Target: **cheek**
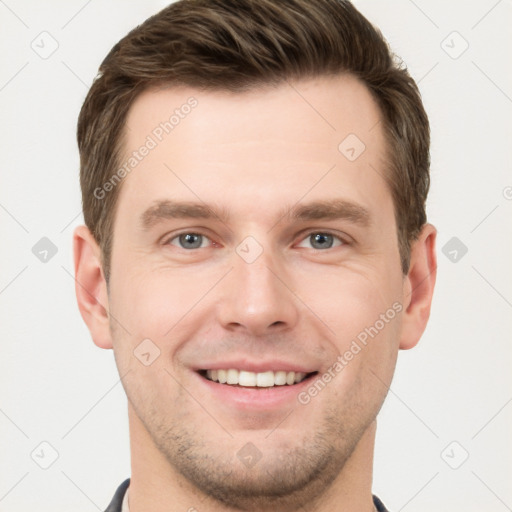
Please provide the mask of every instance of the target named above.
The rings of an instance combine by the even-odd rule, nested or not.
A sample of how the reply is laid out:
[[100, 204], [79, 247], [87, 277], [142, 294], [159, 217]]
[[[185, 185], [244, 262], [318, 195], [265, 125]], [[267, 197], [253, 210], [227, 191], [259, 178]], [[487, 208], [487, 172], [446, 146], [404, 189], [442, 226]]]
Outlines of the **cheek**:
[[161, 340], [199, 299], [207, 291], [205, 282], [204, 288], [191, 276], [187, 276], [183, 271], [174, 271], [160, 272], [156, 270], [148, 271], [143, 268], [136, 269], [138, 264], [134, 263], [133, 270], [124, 274], [112, 287], [112, 309], [118, 320], [126, 324], [128, 330], [133, 336], [154, 337]]
[[[339, 396], [341, 403], [345, 400], [353, 404], [372, 402], [375, 407], [379, 406], [385, 395], [394, 371], [400, 338], [402, 305], [400, 301], [400, 274], [394, 275], [390, 272], [348, 269], [338, 270], [329, 276], [312, 280], [309, 284], [309, 303], [312, 310], [316, 312], [328, 329], [324, 331], [333, 353], [338, 356], [324, 372], [336, 375], [332, 392]], [[318, 293], [319, 288], [310, 287], [313, 281], [317, 284], [322, 284], [322, 294]]]
[[177, 349], [174, 342], [180, 336], [179, 329], [186, 313], [185, 307], [189, 302], [187, 295], [191, 293], [179, 278], [160, 275], [156, 273], [146, 272], [134, 266], [132, 270], [123, 274], [122, 278], [112, 283], [111, 310], [113, 318], [111, 322], [115, 359], [120, 375], [126, 375], [123, 384], [132, 403], [143, 416], [154, 416], [163, 403], [176, 403], [180, 399], [181, 389], [173, 379], [175, 372], [172, 359], [168, 355]]
[[385, 314], [400, 298], [401, 289], [398, 279], [385, 272], [380, 272], [373, 269], [361, 268], [340, 268], [334, 269], [329, 272], [320, 270], [316, 275], [309, 273], [300, 286], [302, 290], [299, 294], [307, 306], [318, 315], [327, 327], [331, 335], [335, 336], [340, 349], [352, 339], [379, 320], [381, 314]]
[[339, 327], [340, 335], [336, 337], [336, 350], [339, 355], [334, 363], [326, 373], [334, 374], [332, 390], [333, 396], [332, 401], [338, 404], [339, 410], [343, 410], [347, 416], [353, 415], [361, 418], [365, 417], [369, 420], [375, 416], [382, 405], [392, 380], [397, 358], [401, 317], [392, 306], [383, 310], [374, 305], [370, 308], [361, 307], [345, 325]]

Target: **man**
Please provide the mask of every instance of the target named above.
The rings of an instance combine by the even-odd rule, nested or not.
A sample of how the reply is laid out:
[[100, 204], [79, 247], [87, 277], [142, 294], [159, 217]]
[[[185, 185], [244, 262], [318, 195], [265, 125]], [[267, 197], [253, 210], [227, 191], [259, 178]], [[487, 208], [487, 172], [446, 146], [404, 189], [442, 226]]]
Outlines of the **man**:
[[391, 382], [399, 349], [409, 349], [419, 341], [428, 320], [436, 273], [435, 228], [426, 222], [425, 202], [429, 186], [429, 126], [416, 85], [405, 70], [394, 63], [382, 35], [348, 2], [339, 0], [184, 0], [174, 3], [129, 33], [108, 54], [82, 108], [78, 128], [85, 225], [75, 229], [74, 240], [77, 302], [97, 346], [112, 349], [128, 400], [132, 477], [121, 484], [107, 511], [352, 511], [387, 510], [371, 490], [376, 418]]

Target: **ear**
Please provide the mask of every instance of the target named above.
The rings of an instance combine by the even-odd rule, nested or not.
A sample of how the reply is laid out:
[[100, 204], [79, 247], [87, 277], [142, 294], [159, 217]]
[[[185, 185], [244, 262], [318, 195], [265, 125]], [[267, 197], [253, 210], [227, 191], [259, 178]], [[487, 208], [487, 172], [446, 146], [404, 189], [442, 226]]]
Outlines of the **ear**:
[[108, 296], [106, 283], [101, 262], [101, 251], [92, 234], [86, 226], [79, 226], [74, 230], [73, 240], [75, 275], [75, 288], [78, 305], [82, 318], [88, 327], [95, 345], [107, 349], [112, 348], [108, 310]]
[[404, 312], [399, 349], [409, 349], [415, 346], [418, 342], [426, 327], [429, 318], [434, 287], [436, 279], [437, 261], [435, 250], [436, 237], [437, 233], [435, 227], [430, 224], [425, 224], [416, 240], [412, 243], [411, 250], [410, 266], [408, 274], [404, 279], [403, 290]]

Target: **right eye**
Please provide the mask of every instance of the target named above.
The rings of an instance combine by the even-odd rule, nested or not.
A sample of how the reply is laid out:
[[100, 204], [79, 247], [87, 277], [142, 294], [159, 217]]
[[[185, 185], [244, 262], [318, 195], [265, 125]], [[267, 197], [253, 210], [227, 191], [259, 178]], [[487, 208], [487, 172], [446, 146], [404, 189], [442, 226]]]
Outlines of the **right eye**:
[[[207, 240], [211, 240], [205, 235], [200, 233], [188, 231], [174, 236], [166, 241], [164, 245], [174, 245], [179, 247], [183, 249], [197, 249], [207, 247], [202, 244]], [[174, 243], [175, 239], [178, 242]]]

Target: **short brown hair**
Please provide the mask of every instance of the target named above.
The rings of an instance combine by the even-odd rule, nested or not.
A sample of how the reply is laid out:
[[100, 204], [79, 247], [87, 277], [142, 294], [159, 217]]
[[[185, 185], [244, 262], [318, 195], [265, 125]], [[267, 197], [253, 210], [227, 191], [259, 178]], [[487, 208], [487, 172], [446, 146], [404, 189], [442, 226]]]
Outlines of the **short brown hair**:
[[80, 176], [84, 221], [101, 247], [104, 272], [108, 281], [116, 202], [121, 184], [99, 200], [95, 191], [113, 175], [121, 160], [125, 119], [134, 100], [142, 91], [155, 86], [185, 85], [206, 90], [223, 90], [239, 92], [270, 84], [277, 85], [287, 80], [349, 73], [361, 80], [372, 93], [382, 112], [382, 126], [387, 142], [387, 163], [386, 176], [394, 202], [399, 251], [404, 275], [409, 271], [410, 245], [426, 222], [425, 203], [429, 187], [430, 145], [429, 124], [416, 83], [392, 53], [381, 33], [347, 0], [178, 0], [131, 31], [113, 47], [103, 62], [82, 107], [78, 121], [77, 137], [80, 154]]

